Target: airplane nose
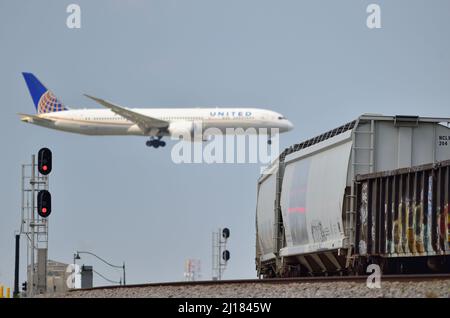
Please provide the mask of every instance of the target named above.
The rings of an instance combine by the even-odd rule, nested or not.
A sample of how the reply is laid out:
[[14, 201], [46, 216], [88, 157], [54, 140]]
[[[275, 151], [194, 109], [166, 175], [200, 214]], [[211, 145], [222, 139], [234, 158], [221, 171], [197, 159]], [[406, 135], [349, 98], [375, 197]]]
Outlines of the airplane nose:
[[287, 122], [287, 130], [289, 131], [293, 129], [294, 127], [294, 126], [288, 119]]

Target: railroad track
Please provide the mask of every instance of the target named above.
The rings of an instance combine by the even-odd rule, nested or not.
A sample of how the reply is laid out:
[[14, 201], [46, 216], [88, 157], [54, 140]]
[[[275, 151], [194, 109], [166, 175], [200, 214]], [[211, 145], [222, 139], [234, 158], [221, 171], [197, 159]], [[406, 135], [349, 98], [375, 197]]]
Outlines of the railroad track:
[[[166, 282], [125, 285], [118, 285], [102, 286], [84, 289], [73, 289], [69, 291], [71, 292], [86, 291], [108, 289], [141, 288], [150, 287], [191, 286], [195, 286], [237, 284], [279, 284], [302, 283], [338, 282], [363, 282], [367, 280], [368, 276], [329, 276], [307, 277], [278, 278], [262, 279], [247, 279], [225, 280], [186, 281]], [[394, 281], [410, 281], [414, 282], [436, 280], [450, 280], [450, 274], [409, 274], [405, 275], [382, 275], [380, 280], [393, 282]]]

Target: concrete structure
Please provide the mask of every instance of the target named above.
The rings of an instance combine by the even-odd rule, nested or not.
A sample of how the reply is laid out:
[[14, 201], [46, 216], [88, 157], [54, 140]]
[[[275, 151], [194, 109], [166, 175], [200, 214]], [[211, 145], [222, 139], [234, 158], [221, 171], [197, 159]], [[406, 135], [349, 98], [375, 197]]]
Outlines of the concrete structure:
[[[67, 280], [70, 279], [72, 273], [71, 271], [67, 271], [69, 264], [67, 264], [51, 260], [48, 259], [46, 269], [47, 267], [46, 284], [47, 287], [46, 292], [49, 293], [62, 293], [66, 292], [69, 288], [67, 284]], [[30, 272], [30, 268], [28, 265], [27, 271]], [[34, 279], [38, 279], [36, 275]], [[42, 290], [41, 293], [45, 293]]]
[[81, 288], [92, 288], [93, 286], [93, 267], [91, 266], [83, 265], [81, 268]]

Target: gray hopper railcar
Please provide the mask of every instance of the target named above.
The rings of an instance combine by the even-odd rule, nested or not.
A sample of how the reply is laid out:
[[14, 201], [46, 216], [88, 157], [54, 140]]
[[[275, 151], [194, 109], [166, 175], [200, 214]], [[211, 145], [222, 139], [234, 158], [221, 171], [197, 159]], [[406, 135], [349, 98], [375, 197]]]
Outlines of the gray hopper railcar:
[[368, 264], [377, 263], [384, 273], [411, 273], [433, 271], [450, 271], [450, 247], [448, 202], [450, 194], [450, 118], [433, 118], [413, 116], [388, 116], [365, 114], [355, 120], [318, 136], [285, 149], [271, 166], [266, 169], [259, 179], [256, 214], [256, 266], [259, 277], [275, 277], [358, 274], [364, 273]]

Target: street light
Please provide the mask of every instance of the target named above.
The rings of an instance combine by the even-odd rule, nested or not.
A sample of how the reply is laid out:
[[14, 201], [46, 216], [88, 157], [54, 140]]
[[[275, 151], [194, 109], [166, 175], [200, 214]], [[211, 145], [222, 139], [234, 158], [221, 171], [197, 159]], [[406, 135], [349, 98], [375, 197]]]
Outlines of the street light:
[[120, 278], [119, 282], [115, 281], [112, 280], [106, 277], [100, 273], [94, 270], [93, 271], [93, 272], [105, 280], [111, 283], [116, 284], [122, 285], [122, 278]]
[[123, 272], [123, 285], [126, 285], [126, 270], [125, 263], [124, 261], [122, 266], [112, 264], [95, 254], [91, 252], [85, 251], [77, 251], [75, 255], [74, 253], [74, 262], [75, 264], [75, 259], [79, 260], [81, 258], [79, 254], [88, 254], [93, 256], [100, 260], [104, 263], [111, 267], [116, 268], [121, 268]]

